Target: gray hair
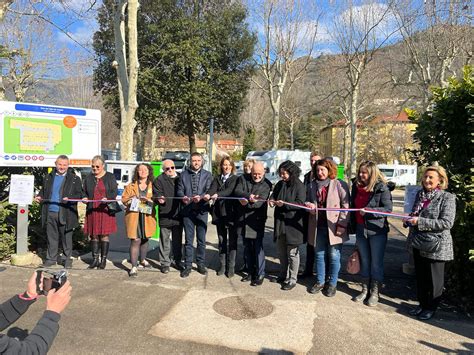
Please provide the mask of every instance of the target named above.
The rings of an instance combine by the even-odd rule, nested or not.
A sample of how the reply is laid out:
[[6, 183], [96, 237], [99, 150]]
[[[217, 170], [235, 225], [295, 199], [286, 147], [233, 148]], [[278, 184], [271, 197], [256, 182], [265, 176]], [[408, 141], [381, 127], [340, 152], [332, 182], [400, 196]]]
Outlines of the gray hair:
[[99, 161], [103, 164], [101, 165], [105, 165], [105, 161], [103, 157], [101, 155], [97, 155], [95, 156], [90, 160], [93, 162]]

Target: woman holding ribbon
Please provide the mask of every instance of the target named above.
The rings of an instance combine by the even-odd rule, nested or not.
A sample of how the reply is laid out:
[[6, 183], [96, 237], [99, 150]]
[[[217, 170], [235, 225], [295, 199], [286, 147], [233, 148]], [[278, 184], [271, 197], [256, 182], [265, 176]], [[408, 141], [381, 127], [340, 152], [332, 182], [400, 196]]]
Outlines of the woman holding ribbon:
[[413, 251], [415, 266], [419, 306], [411, 310], [410, 314], [421, 320], [431, 319], [438, 307], [444, 286], [444, 272], [445, 262], [453, 259], [453, 245], [450, 230], [454, 224], [456, 208], [455, 195], [444, 191], [448, 186], [448, 179], [445, 169], [440, 166], [431, 166], [425, 169], [422, 179], [422, 189], [417, 193], [412, 211], [411, 217], [405, 221], [405, 225], [410, 227], [408, 239], [408, 245]]
[[[376, 306], [379, 298], [379, 289], [383, 281], [384, 273], [384, 256], [388, 235], [389, 228], [387, 217], [364, 211], [358, 211], [351, 214], [351, 224], [355, 229], [357, 247], [359, 251], [361, 263], [362, 291], [352, 299], [356, 302], [365, 301], [368, 306]], [[351, 207], [358, 209], [365, 209], [374, 211], [391, 212], [393, 206], [391, 193], [386, 180], [376, 165], [376, 164], [370, 161], [365, 161], [360, 164], [358, 170], [356, 179], [353, 183], [351, 197]], [[370, 296], [369, 293], [369, 284], [370, 286]]]
[[[109, 235], [116, 232], [117, 228], [115, 214], [118, 208], [117, 202], [115, 202], [118, 191], [115, 176], [111, 173], [105, 171], [105, 161], [100, 155], [92, 157], [92, 173], [85, 177], [83, 184], [83, 188], [86, 198], [82, 199], [87, 205], [84, 232], [90, 236], [93, 261], [88, 269], [100, 268], [105, 270], [109, 246]], [[101, 259], [99, 263], [99, 248], [100, 250]], [[94, 202], [88, 202], [88, 200], [94, 200]]]
[[205, 200], [213, 199], [214, 203], [211, 208], [212, 222], [216, 226], [218, 237], [218, 243], [220, 266], [216, 274], [220, 276], [227, 272], [227, 277], [232, 278], [235, 273], [235, 264], [237, 249], [237, 243], [238, 237], [234, 220], [234, 208], [237, 201], [228, 199], [218, 199], [231, 196], [233, 194], [238, 178], [235, 174], [235, 165], [231, 158], [225, 157], [220, 160], [220, 174], [214, 178], [209, 190], [204, 197]]
[[341, 263], [341, 253], [342, 245], [348, 238], [347, 227], [349, 220], [348, 212], [349, 204], [349, 194], [337, 178], [337, 166], [332, 160], [325, 158], [316, 162], [313, 166], [313, 175], [315, 178], [311, 183], [307, 191], [307, 201], [306, 206], [312, 210], [308, 222], [308, 244], [315, 246], [315, 254], [317, 279], [316, 283], [309, 292], [314, 294], [322, 291], [325, 296], [332, 297], [336, 294], [337, 281]]
[[277, 183], [274, 189], [269, 203], [271, 207], [275, 206], [274, 219], [274, 241], [277, 242], [278, 254], [280, 261], [280, 271], [277, 279], [271, 279], [283, 284], [281, 290], [292, 290], [296, 285], [300, 260], [299, 247], [304, 241], [303, 218], [307, 212], [303, 208], [295, 205], [304, 205], [306, 197], [306, 188], [299, 178], [301, 171], [299, 167], [291, 161], [286, 161], [281, 163], [278, 170], [281, 180]]
[[[129, 272], [129, 277], [135, 277], [138, 275], [137, 270], [137, 265], [146, 268], [151, 268], [150, 264], [146, 261], [146, 257], [148, 250], [148, 241], [156, 232], [156, 219], [153, 198], [153, 170], [150, 164], [139, 163], [135, 168], [132, 182], [126, 186], [122, 196], [122, 202], [127, 208], [125, 215], [125, 221], [127, 236], [131, 241], [130, 246], [130, 261], [132, 266]], [[138, 259], [140, 253], [140, 264], [138, 264]]]

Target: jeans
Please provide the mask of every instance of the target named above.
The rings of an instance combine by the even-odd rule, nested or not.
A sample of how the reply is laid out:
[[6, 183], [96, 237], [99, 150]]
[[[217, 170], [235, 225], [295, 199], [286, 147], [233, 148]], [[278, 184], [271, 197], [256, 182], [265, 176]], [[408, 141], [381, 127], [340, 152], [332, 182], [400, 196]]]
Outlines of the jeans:
[[[329, 240], [329, 235], [327, 227], [325, 228], [318, 228], [317, 231], [315, 251], [317, 284], [323, 285], [327, 281], [329, 285], [334, 287], [336, 286], [341, 265], [341, 256], [342, 244], [330, 245]], [[328, 269], [328, 272], [325, 270]]]
[[357, 223], [356, 234], [356, 241], [361, 260], [361, 266], [360, 275], [364, 278], [369, 278], [374, 281], [383, 282], [384, 274], [384, 255], [387, 242], [387, 234], [376, 235], [365, 237], [364, 234], [364, 226]]
[[203, 218], [202, 214], [199, 219], [196, 215], [192, 215], [183, 217], [183, 222], [185, 234], [185, 267], [190, 269], [192, 267], [193, 255], [194, 247], [193, 249], [194, 233], [195, 229], [196, 231], [197, 242], [196, 257], [196, 262], [198, 266], [200, 265], [205, 266], [206, 237], [207, 227], [207, 212]]

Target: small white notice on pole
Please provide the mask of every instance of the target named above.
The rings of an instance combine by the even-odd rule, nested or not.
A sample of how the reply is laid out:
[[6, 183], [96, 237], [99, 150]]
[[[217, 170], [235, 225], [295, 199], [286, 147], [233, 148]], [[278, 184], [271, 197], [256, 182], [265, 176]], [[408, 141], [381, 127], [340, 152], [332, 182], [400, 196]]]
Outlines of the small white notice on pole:
[[33, 200], [34, 188], [34, 175], [24, 175], [12, 174], [11, 177], [9, 197], [9, 204], [27, 205], [31, 205]]

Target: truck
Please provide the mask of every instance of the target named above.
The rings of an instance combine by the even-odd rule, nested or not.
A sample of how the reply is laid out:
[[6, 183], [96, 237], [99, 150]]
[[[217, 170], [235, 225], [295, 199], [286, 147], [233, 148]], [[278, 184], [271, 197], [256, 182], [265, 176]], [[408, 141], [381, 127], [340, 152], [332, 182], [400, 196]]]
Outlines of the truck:
[[394, 182], [398, 186], [405, 186], [416, 185], [417, 181], [417, 165], [385, 164], [378, 164], [377, 166], [383, 174], [384, 174], [388, 181]]
[[300, 178], [302, 182], [305, 174], [311, 170], [310, 156], [311, 152], [310, 151], [292, 150], [280, 149], [282, 150], [255, 151], [251, 151], [247, 154], [246, 159], [252, 159], [263, 162], [265, 170], [265, 177], [274, 185], [279, 179], [278, 169], [279, 165], [285, 161], [290, 160], [300, 167], [301, 171]]

